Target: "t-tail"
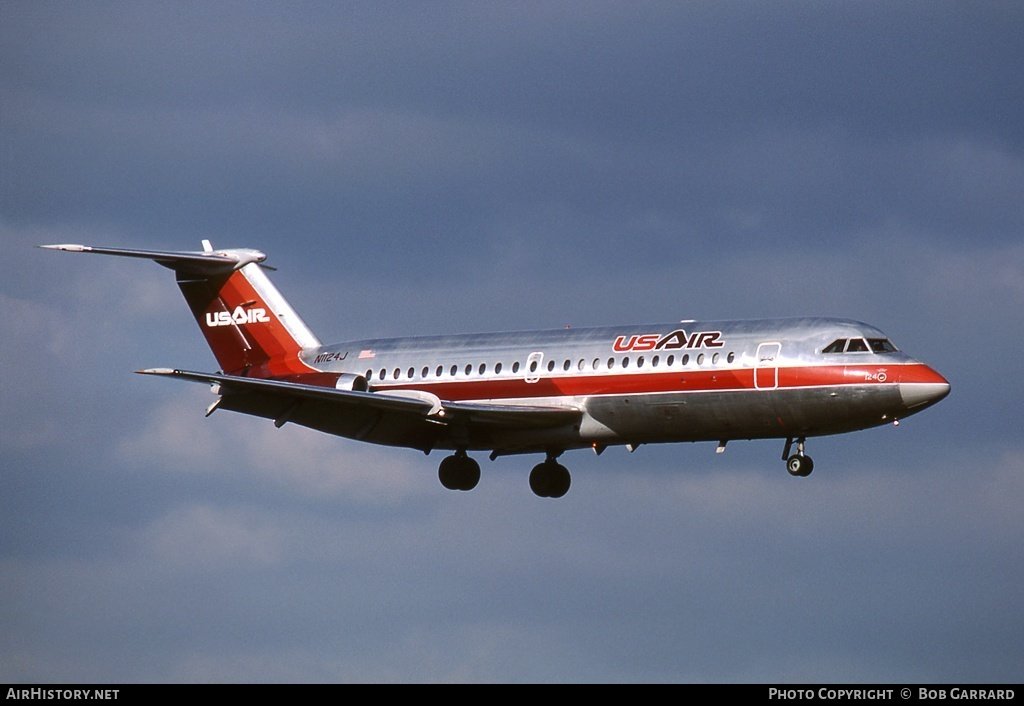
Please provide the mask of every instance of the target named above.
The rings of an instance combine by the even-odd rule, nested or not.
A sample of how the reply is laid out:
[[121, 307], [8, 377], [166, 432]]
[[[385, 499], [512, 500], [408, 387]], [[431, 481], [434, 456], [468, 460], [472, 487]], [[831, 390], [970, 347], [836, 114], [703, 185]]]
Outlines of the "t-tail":
[[158, 251], [97, 247], [72, 244], [42, 245], [47, 249], [150, 259], [174, 271], [178, 285], [222, 370], [229, 374], [254, 377], [286, 377], [311, 370], [298, 357], [302, 351], [320, 347], [321, 343], [271, 282], [260, 266], [267, 256], [260, 251], [249, 249], [228, 249], [214, 250], [209, 241], [203, 240], [204, 251]]

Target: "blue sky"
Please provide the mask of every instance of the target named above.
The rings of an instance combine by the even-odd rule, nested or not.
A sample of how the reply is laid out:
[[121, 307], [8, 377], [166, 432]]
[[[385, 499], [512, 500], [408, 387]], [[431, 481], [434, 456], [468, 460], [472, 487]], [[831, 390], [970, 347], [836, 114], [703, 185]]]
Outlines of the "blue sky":
[[[0, 2], [0, 455], [0, 622], [0, 680], [19, 681], [1019, 681], [1024, 660], [1023, 467], [1019, 363], [1024, 302], [1024, 11], [1015, 3], [95, 3]], [[208, 390], [130, 374], [141, 367], [216, 368], [167, 271], [150, 264], [52, 254], [31, 247], [52, 241], [190, 250], [201, 240], [268, 251], [278, 286], [322, 339], [609, 324], [633, 321], [815, 315], [867, 320], [952, 380], [952, 396], [902, 425], [812, 441], [813, 477], [788, 478], [776, 442], [682, 445], [566, 455], [574, 487], [560, 502], [535, 499], [526, 483], [532, 457], [483, 461], [483, 480], [473, 493], [447, 493], [436, 481], [437, 456], [371, 446], [225, 413], [203, 419]]]

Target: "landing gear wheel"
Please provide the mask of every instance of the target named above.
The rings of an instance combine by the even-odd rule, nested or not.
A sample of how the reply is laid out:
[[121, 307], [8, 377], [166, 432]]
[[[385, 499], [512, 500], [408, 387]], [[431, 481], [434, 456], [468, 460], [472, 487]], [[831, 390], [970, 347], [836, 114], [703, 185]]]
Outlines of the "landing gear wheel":
[[546, 469], [547, 463], [542, 463], [535, 466], [532, 470], [529, 477], [529, 482], [531, 490], [539, 497], [548, 497], [548, 489], [550, 477]]
[[480, 468], [478, 462], [462, 453], [457, 453], [442, 460], [438, 472], [440, 482], [446, 489], [466, 491], [474, 489], [480, 480]]
[[450, 490], [457, 490], [460, 488], [459, 481], [459, 469], [460, 461], [459, 457], [453, 455], [445, 458], [441, 461], [438, 472], [439, 479], [443, 487]]
[[571, 484], [571, 476], [567, 468], [554, 462], [553, 466], [548, 491], [548, 497], [555, 498], [562, 498], [568, 491]]
[[463, 461], [459, 479], [460, 483], [459, 490], [466, 491], [473, 490], [477, 485], [480, 479], [481, 474], [479, 465], [473, 458], [465, 457]]
[[810, 475], [813, 470], [814, 465], [811, 457], [805, 455], [793, 454], [787, 461], [787, 470], [790, 475], [797, 477], [806, 477]]
[[548, 460], [534, 467], [530, 474], [529, 481], [531, 489], [538, 497], [561, 498], [568, 492], [571, 484], [571, 475], [567, 469], [553, 460]]

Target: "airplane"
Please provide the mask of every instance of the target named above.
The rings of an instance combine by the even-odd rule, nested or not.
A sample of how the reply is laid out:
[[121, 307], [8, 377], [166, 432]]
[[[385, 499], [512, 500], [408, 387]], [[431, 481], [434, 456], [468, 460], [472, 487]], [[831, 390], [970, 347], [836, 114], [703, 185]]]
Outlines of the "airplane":
[[491, 459], [513, 454], [545, 454], [529, 475], [530, 488], [539, 497], [559, 498], [570, 489], [571, 474], [557, 459], [568, 450], [590, 448], [598, 454], [616, 444], [632, 452], [641, 444], [715, 441], [720, 454], [733, 439], [784, 439], [782, 457], [791, 476], [808, 477], [815, 464], [805, 452], [806, 439], [892, 424], [937, 403], [949, 394], [951, 384], [934, 369], [898, 350], [881, 330], [860, 322], [830, 317], [731, 321], [694, 321], [589, 328], [360, 340], [323, 345], [264, 273], [266, 254], [247, 248], [216, 249], [205, 239], [202, 251], [157, 251], [65, 244], [38, 246], [46, 249], [148, 259], [174, 271], [178, 285], [221, 369], [215, 373], [162, 368], [138, 370], [142, 374], [208, 384], [217, 396], [205, 413], [227, 410], [271, 419], [278, 428], [289, 422], [350, 439], [423, 451], [452, 451], [438, 465], [439, 482], [449, 490], [471, 491], [480, 481], [480, 465], [467, 452], [486, 451]]

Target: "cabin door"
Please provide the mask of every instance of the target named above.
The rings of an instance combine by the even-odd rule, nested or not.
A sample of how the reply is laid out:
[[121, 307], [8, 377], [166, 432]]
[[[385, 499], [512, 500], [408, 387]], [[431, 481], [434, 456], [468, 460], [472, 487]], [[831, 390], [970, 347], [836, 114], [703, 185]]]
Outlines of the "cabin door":
[[541, 365], [544, 356], [543, 352], [532, 352], [527, 359], [524, 374], [525, 383], [534, 383], [539, 382], [541, 370]]
[[756, 389], [776, 389], [778, 385], [778, 361], [782, 343], [774, 342], [760, 343], [757, 349], [754, 376], [754, 385]]

